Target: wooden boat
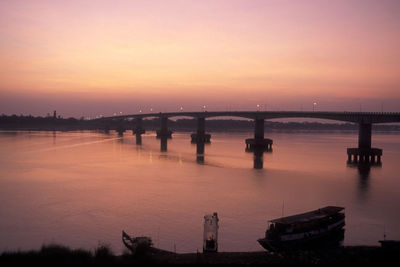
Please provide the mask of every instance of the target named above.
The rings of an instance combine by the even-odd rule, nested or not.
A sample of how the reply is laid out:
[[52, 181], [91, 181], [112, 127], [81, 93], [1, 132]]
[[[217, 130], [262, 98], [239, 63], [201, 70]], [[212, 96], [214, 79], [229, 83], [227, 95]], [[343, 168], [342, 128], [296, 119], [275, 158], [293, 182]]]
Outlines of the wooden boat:
[[291, 216], [274, 219], [269, 221], [269, 226], [265, 233], [265, 237], [257, 240], [261, 246], [268, 250], [273, 251], [297, 247], [302, 247], [310, 245], [321, 245], [332, 242], [335, 243], [342, 241], [344, 236], [345, 216], [343, 211], [344, 207], [329, 206], [304, 213]]
[[216, 212], [215, 211], [212, 215], [208, 214], [204, 216], [204, 223], [203, 244], [203, 252], [217, 252], [218, 250], [218, 227], [219, 229], [218, 222], [219, 220]]
[[143, 236], [141, 237], [137, 237], [133, 238], [129, 236], [126, 232], [122, 231], [122, 241], [125, 246], [133, 253], [131, 254], [136, 254], [137, 250], [140, 249], [146, 249], [151, 247], [152, 246], [152, 242], [151, 238]]

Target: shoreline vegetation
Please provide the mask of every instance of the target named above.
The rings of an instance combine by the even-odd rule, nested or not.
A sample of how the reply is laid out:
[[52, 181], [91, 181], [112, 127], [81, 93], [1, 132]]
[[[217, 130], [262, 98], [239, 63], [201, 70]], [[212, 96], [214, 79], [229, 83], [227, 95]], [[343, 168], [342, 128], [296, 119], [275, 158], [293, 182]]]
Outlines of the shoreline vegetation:
[[[134, 122], [130, 121], [116, 120], [87, 120], [83, 118], [78, 119], [74, 118], [63, 118], [55, 114], [52, 116], [43, 117], [8, 115], [3, 115], [0, 115], [0, 130], [52, 131], [65, 131], [88, 130], [106, 131], [120, 129], [122, 128], [127, 131], [132, 130], [135, 126]], [[279, 122], [266, 120], [264, 125], [266, 132], [271, 131], [287, 131], [291, 132], [300, 131], [330, 131], [334, 130], [343, 131], [358, 131], [358, 124], [352, 123], [332, 123], [310, 122]], [[250, 120], [220, 119], [209, 119], [206, 124], [206, 131], [211, 132], [236, 131], [241, 132], [254, 131], [254, 121]], [[168, 120], [168, 128], [175, 132], [195, 131], [197, 128], [197, 120], [193, 119]], [[400, 124], [372, 124], [372, 130], [374, 131], [395, 133], [400, 132]], [[142, 127], [147, 130], [152, 131], [158, 130], [161, 123], [159, 118], [153, 119], [144, 119], [142, 123]]]
[[30, 264], [39, 263], [55, 263], [72, 264], [79, 263], [102, 264], [106, 263], [121, 264], [221, 264], [242, 264], [246, 265], [265, 264], [342, 264], [347, 263], [362, 264], [369, 263], [384, 264], [388, 263], [392, 264], [400, 262], [399, 252], [398, 248], [390, 250], [377, 246], [343, 246], [324, 248], [297, 250], [278, 253], [273, 253], [265, 251], [249, 252], [229, 252], [207, 253], [187, 253], [181, 254], [150, 247], [138, 254], [133, 255], [126, 251], [121, 255], [115, 255], [108, 245], [100, 245], [93, 252], [89, 250], [79, 249], [72, 249], [65, 246], [54, 244], [44, 245], [40, 250], [9, 252], [3, 252], [0, 256], [0, 263], [16, 264], [21, 263], [26, 263]]

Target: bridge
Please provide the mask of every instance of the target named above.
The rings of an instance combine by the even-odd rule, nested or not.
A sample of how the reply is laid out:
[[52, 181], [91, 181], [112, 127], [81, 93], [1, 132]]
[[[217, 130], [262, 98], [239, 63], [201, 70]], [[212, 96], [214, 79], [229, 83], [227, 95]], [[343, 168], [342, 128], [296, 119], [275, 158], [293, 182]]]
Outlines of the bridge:
[[[161, 151], [167, 151], [167, 139], [172, 138], [172, 133], [168, 128], [168, 119], [175, 117], [189, 117], [197, 119], [197, 131], [192, 134], [192, 142], [197, 143], [197, 159], [201, 162], [204, 158], [204, 144], [210, 141], [211, 135], [206, 133], [205, 128], [205, 122], [206, 118], [221, 117], [236, 117], [254, 120], [255, 124], [254, 131], [254, 138], [246, 139], [246, 151], [250, 152], [254, 152], [254, 168], [263, 168], [262, 157], [263, 153], [272, 151], [272, 145], [273, 141], [264, 137], [264, 121], [269, 119], [286, 118], [311, 118], [341, 121], [359, 124], [358, 147], [347, 149], [348, 159], [349, 164], [367, 163], [376, 164], [381, 164], [382, 149], [371, 147], [372, 131], [372, 124], [385, 123], [393, 123], [400, 122], [400, 113], [382, 112], [320, 112], [310, 111], [308, 112], [298, 111], [203, 111], [201, 112], [180, 112], [158, 113], [144, 113], [107, 117], [103, 117], [96, 120], [132, 120], [134, 123], [133, 132], [136, 136], [136, 144], [141, 145], [141, 135], [146, 132], [142, 125], [143, 118], [160, 118], [161, 122], [160, 128], [157, 132], [157, 138], [161, 139]], [[122, 135], [125, 129], [120, 128], [116, 130]]]

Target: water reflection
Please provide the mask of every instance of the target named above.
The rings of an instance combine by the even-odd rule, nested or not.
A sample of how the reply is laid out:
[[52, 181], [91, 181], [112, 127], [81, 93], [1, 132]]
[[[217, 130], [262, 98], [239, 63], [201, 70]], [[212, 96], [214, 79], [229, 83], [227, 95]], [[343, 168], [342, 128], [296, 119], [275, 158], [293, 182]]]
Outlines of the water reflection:
[[161, 146], [160, 147], [160, 151], [162, 152], [166, 152], [167, 150], [167, 143], [168, 137], [166, 136], [161, 136], [160, 139]]
[[263, 157], [264, 149], [260, 148], [256, 148], [255, 150], [254, 148], [254, 169], [262, 169], [263, 167]]
[[142, 145], [142, 138], [141, 134], [136, 134], [136, 145], [140, 145], [138, 146]]
[[196, 159], [197, 163], [202, 164], [204, 164], [204, 155], [205, 147], [205, 143], [201, 141], [197, 141], [196, 146]]
[[369, 164], [359, 164], [357, 167], [360, 179], [365, 180], [369, 179], [370, 175], [371, 165]]
[[261, 146], [255, 146], [255, 147], [248, 148], [250, 147], [246, 147], [245, 151], [250, 153], [253, 152], [253, 156], [254, 160], [253, 167], [255, 169], [263, 169], [263, 154], [266, 153], [270, 153], [272, 152], [272, 148], [265, 149], [265, 147]]
[[370, 175], [370, 172], [371, 168], [380, 168], [382, 167], [382, 163], [366, 162], [361, 162], [357, 163], [347, 163], [347, 166], [350, 168], [357, 168], [359, 175], [360, 178], [363, 179], [368, 179]]
[[52, 134], [53, 145], [57, 144], [56, 143], [56, 131], [53, 131]]
[[347, 166], [350, 168], [357, 169], [358, 175], [358, 186], [360, 193], [364, 194], [369, 191], [370, 184], [371, 168], [378, 168], [382, 167], [382, 163], [370, 162], [365, 162], [351, 163], [347, 162]]
[[[0, 135], [9, 136], [16, 137], [18, 134], [18, 132], [16, 131], [0, 131]], [[30, 131], [29, 132], [30, 134]]]
[[370, 177], [371, 165], [369, 164], [358, 164], [357, 168], [359, 176], [359, 188], [360, 192], [367, 192], [369, 188], [370, 181]]

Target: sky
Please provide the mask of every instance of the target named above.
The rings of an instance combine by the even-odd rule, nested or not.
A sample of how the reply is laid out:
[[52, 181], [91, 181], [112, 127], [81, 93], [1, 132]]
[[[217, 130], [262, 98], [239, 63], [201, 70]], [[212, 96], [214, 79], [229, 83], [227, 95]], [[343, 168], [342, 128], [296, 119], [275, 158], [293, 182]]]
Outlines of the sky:
[[0, 114], [29, 114], [42, 116], [55, 110], [64, 117], [111, 115], [115, 113], [132, 114], [140, 111], [171, 112], [182, 109], [186, 111], [201, 111], [203, 106], [208, 110], [257, 110], [257, 104], [261, 110], [305, 110], [338, 111], [371, 111], [400, 112], [400, 1], [396, 0], [291, 0], [148, 0], [144, 1], [126, 0], [31, 0], [0, 0]]

